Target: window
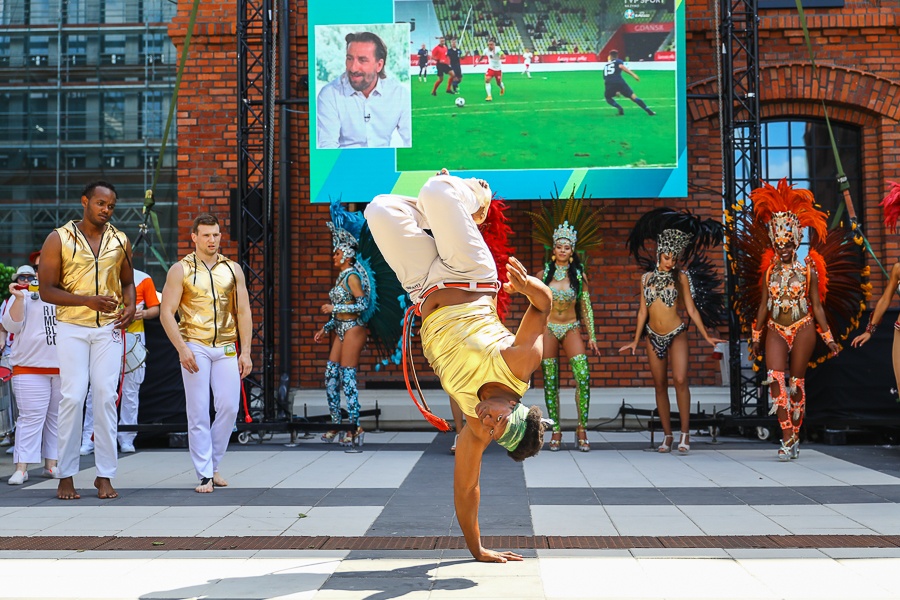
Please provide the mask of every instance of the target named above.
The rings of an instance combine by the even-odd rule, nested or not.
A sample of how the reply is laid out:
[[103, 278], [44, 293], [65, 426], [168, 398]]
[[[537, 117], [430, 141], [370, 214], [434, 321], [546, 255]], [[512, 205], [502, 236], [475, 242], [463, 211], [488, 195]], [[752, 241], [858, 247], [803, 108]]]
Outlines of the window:
[[27, 58], [29, 66], [44, 67], [48, 66], [49, 46], [49, 36], [39, 36], [34, 35], [26, 37]]
[[[795, 185], [812, 191], [818, 204], [831, 216], [843, 205], [843, 197], [836, 180], [837, 170], [827, 128], [824, 120], [789, 120], [767, 120], [761, 124], [760, 141], [761, 158], [760, 177], [774, 186], [782, 178]], [[856, 126], [832, 122], [832, 129], [842, 165], [850, 185], [850, 194], [856, 207], [859, 220], [863, 225], [864, 211], [860, 210], [862, 197], [861, 176], [862, 168], [861, 145], [861, 132]], [[738, 165], [736, 172], [738, 189], [753, 189], [757, 184], [747, 181], [747, 165]], [[746, 130], [737, 133], [747, 135]]]
[[163, 101], [167, 94], [159, 91], [145, 91], [141, 98], [141, 110], [139, 114], [139, 137], [142, 139], [161, 139], [163, 135], [164, 126], [168, 116], [167, 111], [167, 107], [168, 103]]
[[124, 23], [127, 21], [126, 14], [126, 0], [105, 0], [105, 2], [101, 0], [101, 21], [104, 23]]
[[44, 93], [29, 93], [27, 106], [28, 112], [28, 130], [30, 139], [35, 140], [45, 140], [51, 137], [52, 131], [55, 127], [55, 116], [52, 126], [50, 119], [48, 94]]
[[73, 35], [69, 34], [64, 39], [65, 46], [64, 53], [64, 63], [70, 66], [82, 66], [86, 65], [87, 51], [87, 36], [83, 35]]
[[174, 46], [166, 33], [147, 33], [142, 36], [141, 50], [142, 54], [142, 62], [149, 65], [154, 64], [170, 64], [174, 63]]
[[26, 18], [28, 23], [34, 25], [40, 25], [55, 24], [57, 15], [55, 8], [51, 8], [51, 4], [50, 0], [26, 0]]
[[112, 155], [104, 155], [103, 160], [103, 166], [107, 168], [123, 168], [125, 164], [125, 159], [124, 155], [118, 154]]
[[65, 119], [64, 123], [65, 139], [72, 141], [87, 139], [87, 109], [86, 94], [82, 92], [70, 92], [65, 97]]
[[126, 37], [124, 34], [110, 34], [103, 36], [101, 44], [101, 63], [109, 65], [125, 65]]
[[125, 98], [123, 92], [107, 92], [102, 95], [102, 118], [101, 127], [103, 140], [119, 140], [124, 138], [125, 130]]

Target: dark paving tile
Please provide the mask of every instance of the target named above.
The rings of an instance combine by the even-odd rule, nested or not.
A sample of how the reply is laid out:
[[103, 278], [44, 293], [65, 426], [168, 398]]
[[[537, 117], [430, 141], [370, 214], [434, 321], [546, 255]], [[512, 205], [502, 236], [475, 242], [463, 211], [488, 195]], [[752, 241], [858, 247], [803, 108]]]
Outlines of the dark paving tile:
[[396, 492], [391, 488], [373, 488], [367, 489], [359, 488], [355, 489], [337, 488], [332, 490], [319, 501], [315, 505], [320, 506], [385, 506]]
[[875, 485], [871, 486], [856, 486], [875, 495], [883, 499], [883, 501], [896, 503], [900, 502], [900, 485]]
[[530, 488], [527, 490], [529, 505], [594, 505], [599, 504], [599, 500], [593, 490], [589, 488]]
[[837, 445], [815, 444], [804, 444], [804, 448], [813, 448], [818, 451], [837, 458], [896, 477], [900, 478], [900, 446], [872, 445]]
[[866, 490], [852, 486], [807, 486], [794, 488], [800, 493], [808, 497], [817, 503], [822, 504], [876, 503], [884, 502], [884, 499]]
[[296, 489], [272, 488], [270, 489], [262, 489], [258, 495], [247, 502], [246, 505], [253, 506], [296, 506], [303, 505], [316, 506], [333, 491], [331, 488], [316, 488]]
[[794, 489], [777, 487], [731, 487], [727, 490], [743, 503], [750, 505], [794, 505], [815, 504], [816, 502], [811, 498]]
[[654, 488], [592, 488], [594, 492], [602, 505], [665, 505], [672, 503], [662, 492]]
[[672, 504], [679, 505], [728, 505], [743, 504], [743, 502], [735, 496], [728, 490], [724, 488], [660, 488], [659, 490]]

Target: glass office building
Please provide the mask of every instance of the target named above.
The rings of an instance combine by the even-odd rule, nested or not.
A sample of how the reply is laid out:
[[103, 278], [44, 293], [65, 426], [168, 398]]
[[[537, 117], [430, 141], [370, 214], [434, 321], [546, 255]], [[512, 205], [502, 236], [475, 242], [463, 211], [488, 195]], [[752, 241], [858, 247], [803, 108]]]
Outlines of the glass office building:
[[[155, 197], [163, 238], [170, 254], [175, 250], [176, 200], [176, 134], [174, 118], [163, 157], [160, 161], [160, 150], [174, 86], [178, 57], [166, 30], [177, 9], [173, 0], [0, 0], [0, 262], [13, 265], [24, 264], [31, 250], [38, 249], [50, 230], [82, 214], [80, 199], [82, 187], [91, 180], [104, 179], [116, 186], [119, 198], [113, 223], [135, 242], [139, 235], [145, 190], [150, 189], [156, 176]], [[135, 245], [135, 265], [158, 277], [163, 273], [145, 243]]]

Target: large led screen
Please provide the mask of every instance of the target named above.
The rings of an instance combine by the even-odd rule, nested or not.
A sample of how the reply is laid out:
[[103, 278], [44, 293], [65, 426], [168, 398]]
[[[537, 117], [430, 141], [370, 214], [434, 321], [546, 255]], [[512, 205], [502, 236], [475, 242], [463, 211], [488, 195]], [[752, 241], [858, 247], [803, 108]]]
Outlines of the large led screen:
[[309, 3], [310, 89], [310, 182], [314, 203], [338, 198], [362, 203], [383, 192], [415, 195], [423, 182], [443, 167], [458, 175], [484, 178], [505, 199], [535, 199], [583, 187], [596, 198], [677, 197], [687, 196], [684, 12], [683, 0], [505, 0], [347, 0]]

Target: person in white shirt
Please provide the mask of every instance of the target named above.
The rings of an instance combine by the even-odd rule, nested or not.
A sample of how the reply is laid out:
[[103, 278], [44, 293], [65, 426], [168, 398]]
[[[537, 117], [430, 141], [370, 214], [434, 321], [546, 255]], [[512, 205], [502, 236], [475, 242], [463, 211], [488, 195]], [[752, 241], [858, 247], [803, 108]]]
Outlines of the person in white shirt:
[[533, 57], [533, 53], [530, 48], [526, 48], [523, 56], [525, 68], [524, 73], [528, 78], [531, 78], [531, 74], [530, 67], [532, 63]]
[[10, 357], [13, 372], [12, 385], [19, 409], [14, 455], [16, 470], [7, 482], [11, 485], [19, 485], [28, 480], [27, 464], [44, 462], [43, 476], [54, 478], [58, 475], [57, 420], [61, 393], [56, 341], [56, 307], [41, 300], [38, 292], [34, 268], [22, 265], [17, 271], [13, 282], [9, 284], [10, 298], [2, 317], [3, 328], [17, 336]]
[[346, 35], [346, 72], [323, 88], [317, 96], [316, 119], [316, 147], [320, 149], [341, 148], [366, 148], [411, 147], [411, 103], [409, 89], [394, 79], [388, 78], [384, 68], [387, 57], [387, 47], [380, 37], [370, 32], [359, 32]]
[[505, 95], [505, 87], [502, 81], [502, 61], [504, 54], [502, 50], [497, 46], [494, 40], [489, 40], [487, 48], [484, 49], [482, 54], [488, 58], [488, 68], [485, 75], [485, 79], [486, 101], [492, 101], [492, 95], [491, 80], [494, 79], [499, 87], [501, 96]]

